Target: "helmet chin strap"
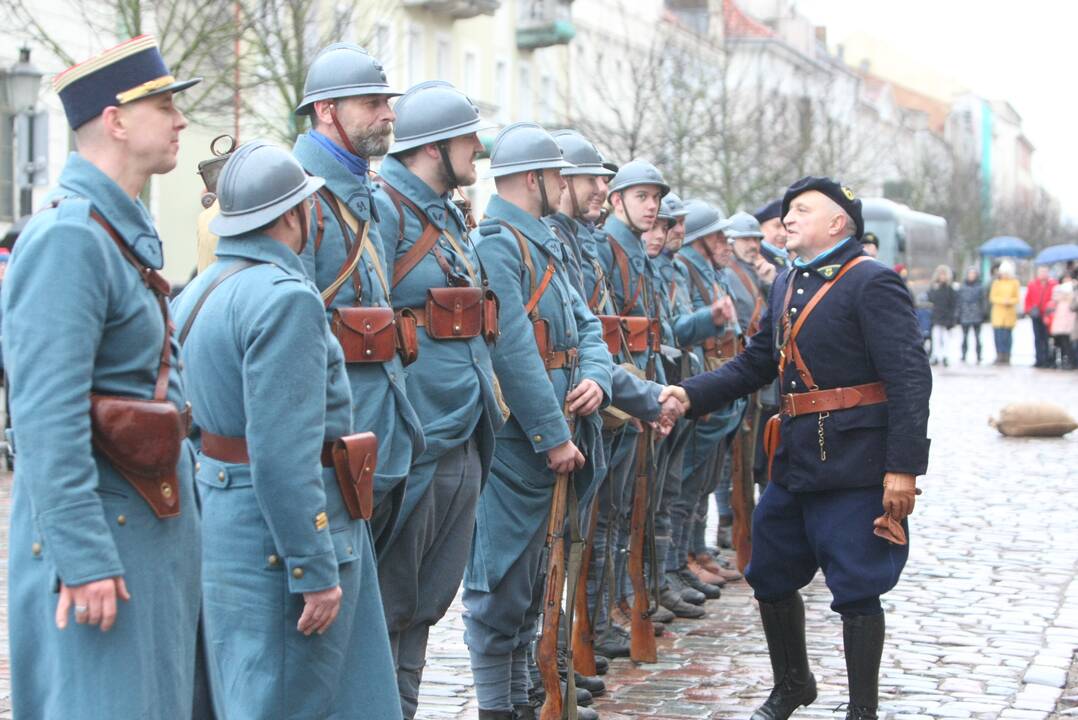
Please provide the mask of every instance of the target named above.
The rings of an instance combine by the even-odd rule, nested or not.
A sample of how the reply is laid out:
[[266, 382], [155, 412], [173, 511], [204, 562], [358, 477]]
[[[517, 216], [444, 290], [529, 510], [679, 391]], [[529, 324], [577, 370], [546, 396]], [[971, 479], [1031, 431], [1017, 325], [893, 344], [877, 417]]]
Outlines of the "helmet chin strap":
[[300, 246], [297, 251], [297, 255], [302, 255], [308, 242], [308, 235], [309, 229], [307, 211], [307, 197], [301, 202], [298, 208], [298, 212], [301, 236]]
[[336, 102], [333, 102], [330, 106], [329, 110], [332, 123], [335, 129], [338, 134], [342, 144], [347, 151], [358, 157], [362, 157], [355, 148], [347, 134], [339, 121], [336, 110]]
[[548, 198], [545, 186], [545, 172], [541, 169], [535, 171], [537, 179], [540, 196], [540, 217], [545, 217], [553, 214]]
[[625, 190], [620, 190], [618, 194], [621, 196], [621, 203], [628, 227], [637, 235], [642, 235], [645, 231], [637, 226], [633, 220], [626, 202], [625, 194]]
[[583, 216], [576, 193], [572, 177], [568, 177], [567, 187], [572, 207], [573, 217], [577, 219], [583, 220]]
[[451, 191], [461, 185], [453, 169], [448, 150], [448, 142], [444, 140], [435, 143], [440, 154], [442, 165], [448, 184], [447, 190]]

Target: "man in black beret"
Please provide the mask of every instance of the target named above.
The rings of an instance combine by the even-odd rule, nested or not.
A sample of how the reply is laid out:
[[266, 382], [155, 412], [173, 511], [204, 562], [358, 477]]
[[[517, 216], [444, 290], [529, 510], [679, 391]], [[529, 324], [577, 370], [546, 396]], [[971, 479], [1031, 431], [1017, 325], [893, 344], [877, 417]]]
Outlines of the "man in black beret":
[[879, 240], [877, 235], [872, 232], [865, 232], [862, 237], [861, 241], [865, 254], [871, 256], [869, 257], [877, 258], [879, 253]]
[[804, 608], [799, 592], [821, 568], [833, 596], [832, 609], [841, 614], [850, 693], [846, 720], [877, 720], [878, 675], [884, 637], [884, 619], [880, 596], [895, 587], [908, 555], [906, 518], [915, 506], [915, 478], [926, 471], [929, 445], [926, 435], [931, 376], [910, 297], [898, 275], [881, 263], [869, 261], [858, 240], [863, 231], [861, 204], [852, 191], [828, 178], [806, 177], [789, 188], [782, 201], [782, 219], [788, 235], [787, 247], [798, 254], [793, 266], [777, 278], [760, 325], [744, 353], [717, 370], [693, 377], [663, 392], [681, 399], [691, 417], [697, 417], [780, 378], [780, 411], [764, 428], [770, 479], [753, 516], [753, 552], [746, 576], [758, 600], [776, 683], [770, 697], [752, 716], [753, 720], [781, 720], [816, 699], [816, 683], [808, 665], [804, 629]]

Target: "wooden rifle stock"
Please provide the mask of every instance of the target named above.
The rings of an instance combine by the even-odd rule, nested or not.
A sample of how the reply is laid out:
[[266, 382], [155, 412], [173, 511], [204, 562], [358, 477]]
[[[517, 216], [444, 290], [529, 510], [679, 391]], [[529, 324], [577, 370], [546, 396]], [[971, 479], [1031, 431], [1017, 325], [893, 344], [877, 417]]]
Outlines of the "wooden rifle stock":
[[575, 617], [572, 644], [575, 670], [582, 675], [591, 677], [597, 675], [594, 648], [594, 635], [587, 600], [587, 591], [586, 582], [593, 556], [593, 539], [598, 516], [599, 504], [598, 499], [593, 499], [586, 542], [580, 572], [580, 579], [577, 589], [575, 601]]
[[628, 568], [634, 596], [631, 613], [630, 657], [636, 662], [654, 663], [658, 660], [653, 626], [650, 616], [650, 603], [647, 585], [644, 574], [645, 530], [648, 510], [649, 460], [651, 428], [645, 425], [641, 431], [638, 439], [633, 500], [630, 522], [630, 538]]
[[[572, 472], [556, 473], [545, 544], [548, 555], [542, 610], [543, 615], [541, 635], [536, 643], [536, 661], [545, 691], [545, 698], [540, 715], [540, 720], [561, 720], [564, 713], [564, 702], [558, 669], [557, 646], [562, 613], [562, 598], [566, 576], [566, 546], [564, 534], [569, 492], [576, 492], [571, 481]], [[566, 396], [572, 391], [576, 380], [577, 361], [575, 354], [569, 367], [569, 379]], [[563, 411], [572, 439], [575, 425], [567, 399], [564, 404]], [[571, 675], [568, 688], [573, 688]], [[575, 696], [569, 701], [575, 703]]]
[[762, 416], [756, 394], [748, 397], [748, 405], [745, 418], [735, 438], [732, 450], [731, 480], [732, 484], [730, 502], [733, 513], [733, 523], [731, 533], [731, 543], [735, 551], [738, 570], [743, 573], [751, 557], [751, 521], [755, 502], [753, 468], [755, 456], [756, 436]]

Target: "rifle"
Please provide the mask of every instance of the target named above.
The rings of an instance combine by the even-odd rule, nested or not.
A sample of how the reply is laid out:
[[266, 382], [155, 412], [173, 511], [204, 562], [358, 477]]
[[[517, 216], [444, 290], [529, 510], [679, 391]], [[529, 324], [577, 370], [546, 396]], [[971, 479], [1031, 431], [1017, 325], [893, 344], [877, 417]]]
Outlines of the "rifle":
[[[557, 643], [562, 612], [562, 597], [566, 576], [566, 552], [564, 532], [567, 512], [577, 513], [576, 503], [569, 500], [575, 500], [575, 489], [571, 480], [572, 472], [556, 473], [544, 551], [547, 555], [545, 584], [542, 609], [541, 632], [536, 641], [536, 660], [546, 694], [540, 716], [541, 720], [560, 720], [564, 717], [576, 720], [575, 687], [571, 657], [568, 666], [566, 696], [562, 695], [557, 659]], [[567, 398], [575, 383], [578, 359], [574, 353], [570, 357]], [[575, 422], [566, 399], [563, 411], [572, 438], [575, 428]]]
[[648, 589], [644, 576], [645, 528], [647, 521], [649, 498], [648, 488], [651, 459], [650, 453], [652, 444], [651, 428], [644, 424], [638, 439], [632, 510], [630, 520], [630, 538], [628, 568], [634, 595], [631, 613], [630, 657], [636, 662], [657, 662], [657, 655]]
[[598, 517], [599, 503], [596, 497], [592, 502], [588, 530], [581, 564], [580, 579], [585, 581], [578, 584], [575, 600], [575, 621], [571, 641], [575, 670], [585, 676], [593, 676], [597, 674], [594, 649], [594, 632], [590, 614], [588, 610], [586, 580], [593, 557], [593, 540]]
[[753, 467], [755, 458], [756, 438], [761, 418], [761, 411], [757, 393], [749, 396], [745, 417], [734, 439], [732, 451], [731, 480], [732, 484], [730, 503], [733, 514], [731, 543], [736, 553], [736, 561], [739, 571], [744, 572], [751, 556], [751, 520], [755, 504]]

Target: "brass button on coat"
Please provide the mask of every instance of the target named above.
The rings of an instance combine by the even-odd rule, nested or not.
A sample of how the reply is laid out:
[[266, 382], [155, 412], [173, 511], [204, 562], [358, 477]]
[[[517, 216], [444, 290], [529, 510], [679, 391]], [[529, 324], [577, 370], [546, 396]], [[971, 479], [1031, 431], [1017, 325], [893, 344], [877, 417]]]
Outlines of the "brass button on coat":
[[269, 565], [274, 567], [278, 565], [280, 561], [279, 557], [275, 554], [269, 555], [267, 560]]
[[292, 574], [293, 578], [297, 579], [302, 579], [304, 575], [304, 571], [302, 567], [297, 567], [292, 570]]
[[42, 547], [41, 543], [36, 542], [31, 545], [31, 551], [34, 556], [39, 556], [42, 551]]
[[127, 520], [125, 515], [119, 515], [116, 520], [117, 524], [122, 526], [126, 524]]

